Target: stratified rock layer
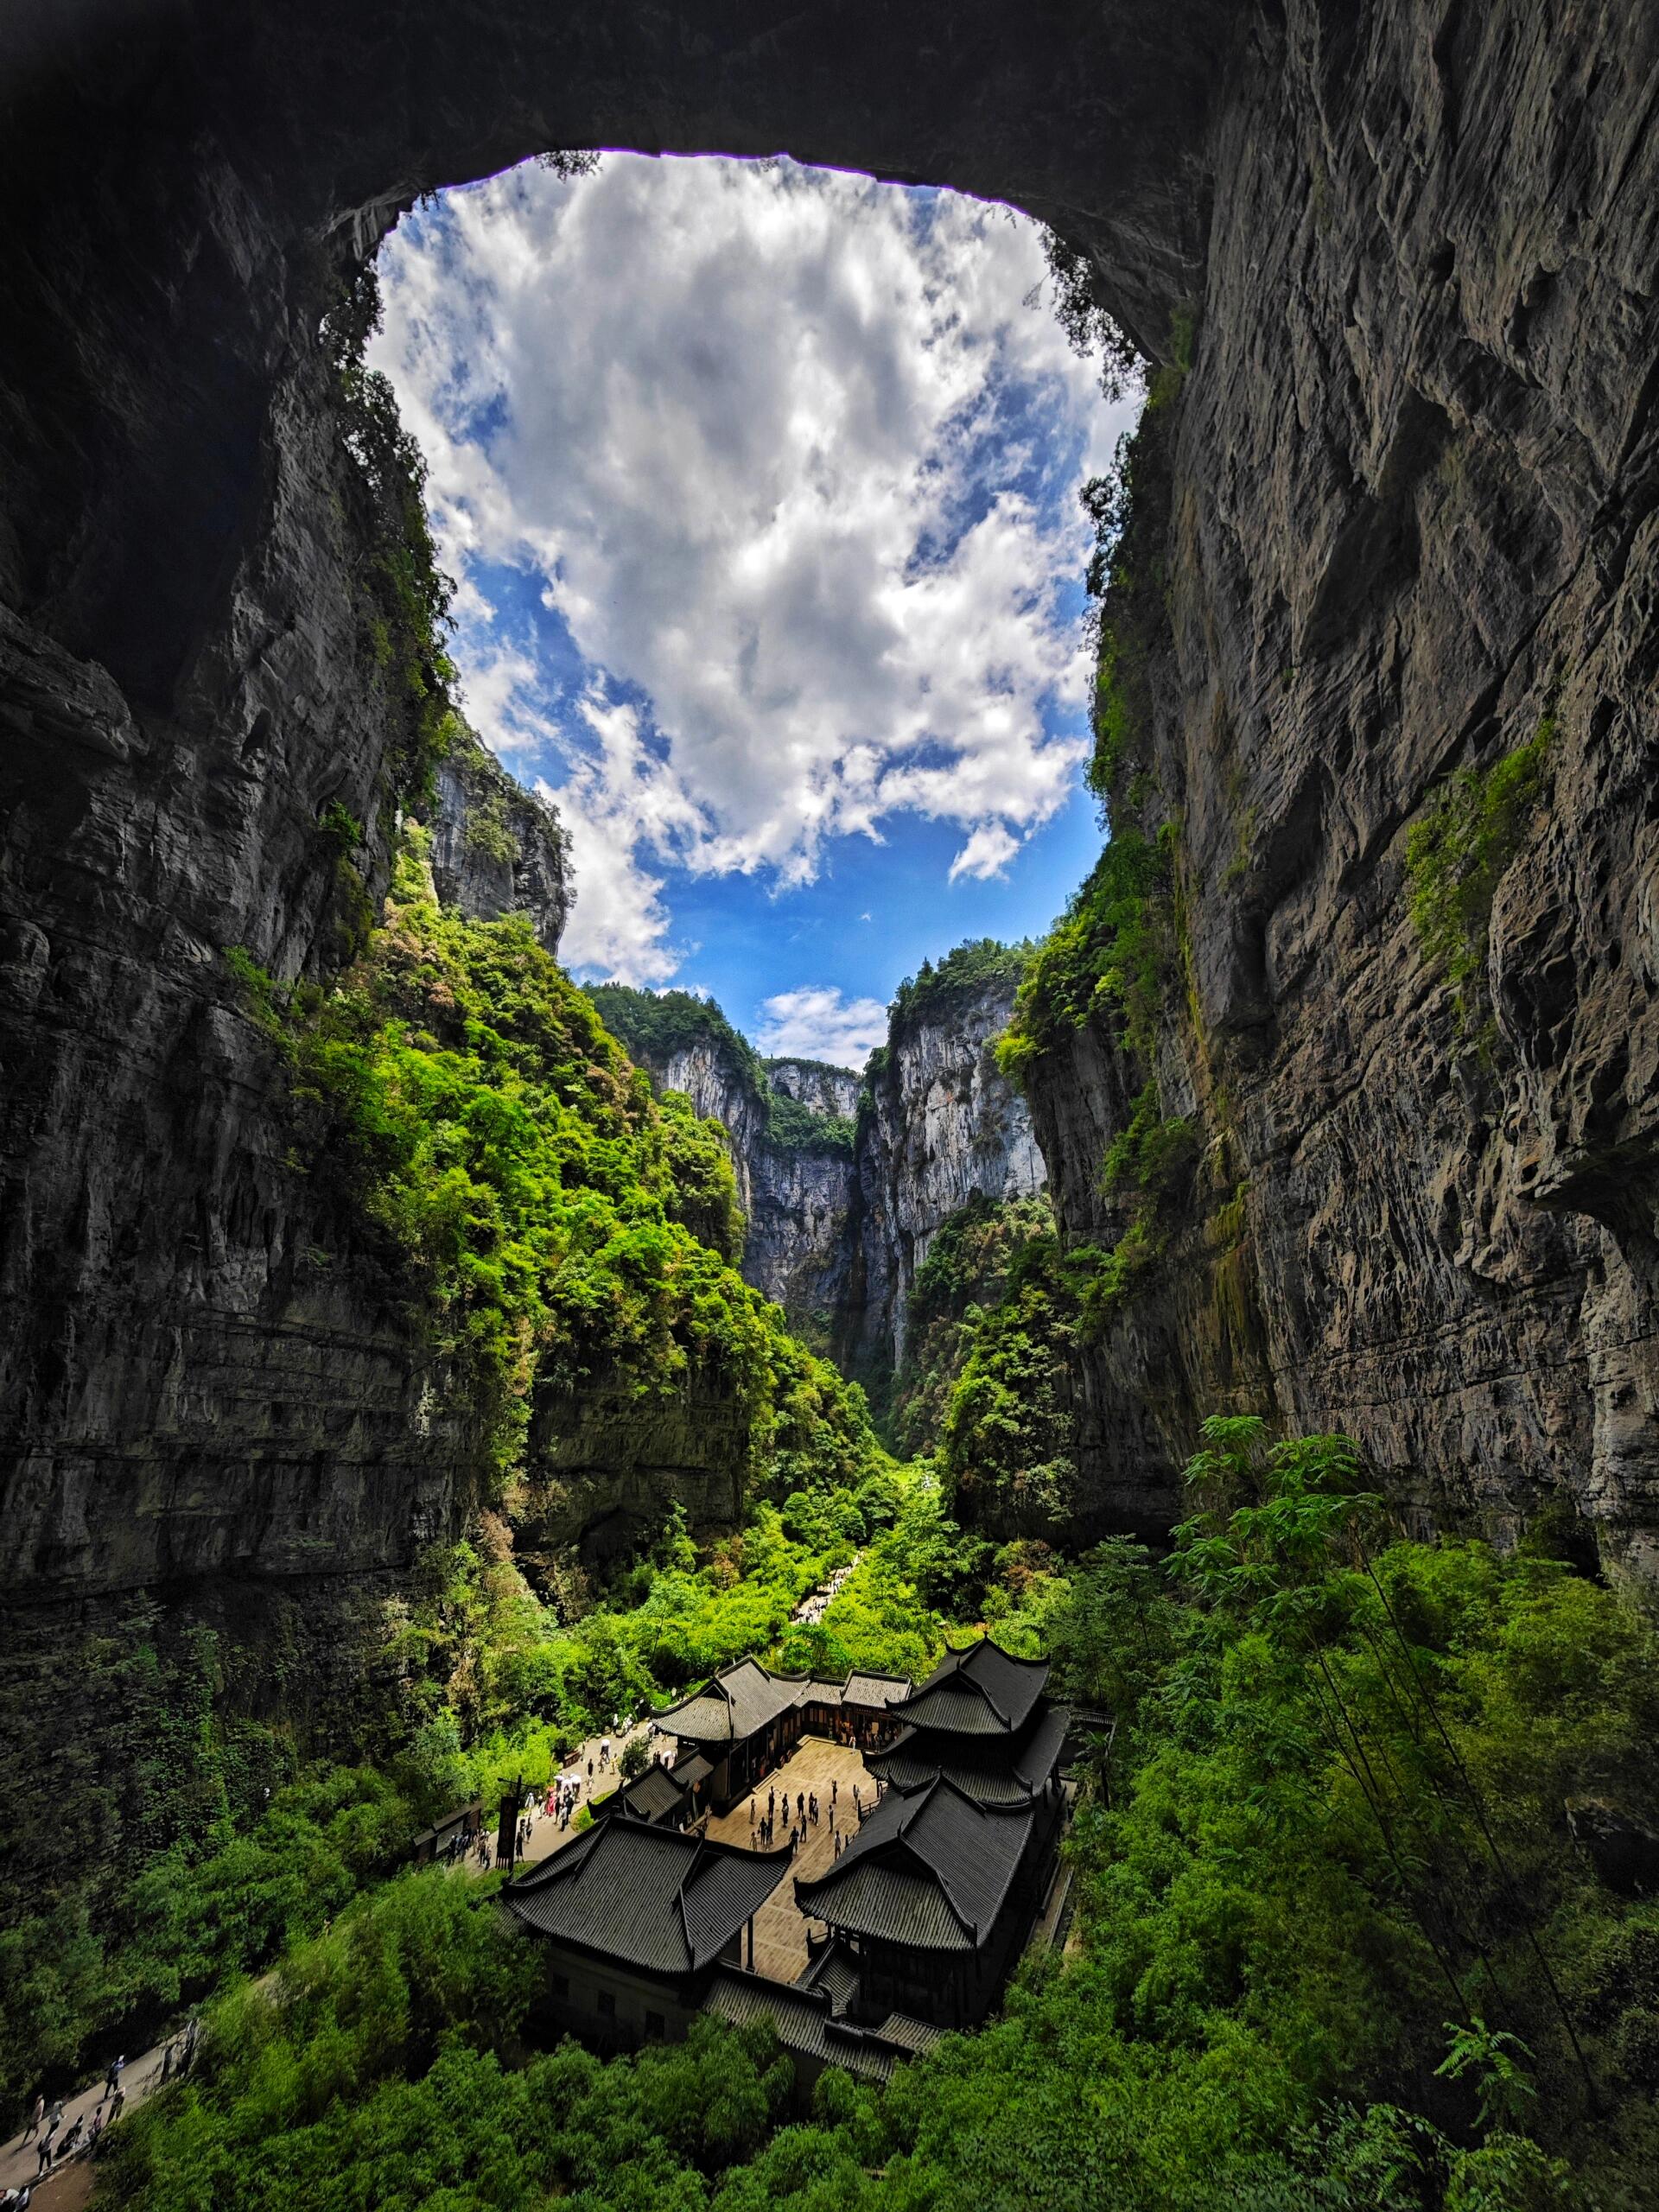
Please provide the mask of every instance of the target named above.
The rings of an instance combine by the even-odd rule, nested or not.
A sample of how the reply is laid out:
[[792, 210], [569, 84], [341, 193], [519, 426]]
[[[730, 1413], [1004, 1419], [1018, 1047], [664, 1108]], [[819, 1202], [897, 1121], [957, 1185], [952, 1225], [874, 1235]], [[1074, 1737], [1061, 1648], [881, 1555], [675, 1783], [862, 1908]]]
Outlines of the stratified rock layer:
[[[1408, 7], [1289, 10], [1285, 32], [1247, 55], [1213, 145], [1215, 201], [1194, 362], [1173, 413], [1171, 497], [1148, 546], [1167, 578], [1168, 635], [1152, 667], [1151, 823], [1179, 821], [1181, 945], [1158, 1061], [1166, 1112], [1190, 1112], [1228, 1168], [1210, 1206], [1085, 1364], [1091, 1482], [1101, 1497], [1176, 1501], [1174, 1474], [1204, 1406], [1255, 1402], [1297, 1427], [1349, 1429], [1398, 1501], [1503, 1529], [1565, 1491], [1615, 1554], [1649, 1569], [1659, 1499], [1654, 1295], [1659, 1161], [1659, 138], [1652, 129], [1659, 24], [1650, 10], [1507, 5], [1433, 17]], [[1449, 770], [1491, 763], [1548, 724], [1548, 789], [1497, 887], [1484, 971], [1460, 999], [1421, 945], [1408, 912], [1407, 837]], [[1034, 1107], [1061, 1218], [1074, 1238], [1110, 1241], [1116, 1224], [1097, 1173], [1131, 1089], [1104, 1039], [1088, 1033], [1039, 1078]], [[1242, 1241], [1219, 1203], [1244, 1186]]]

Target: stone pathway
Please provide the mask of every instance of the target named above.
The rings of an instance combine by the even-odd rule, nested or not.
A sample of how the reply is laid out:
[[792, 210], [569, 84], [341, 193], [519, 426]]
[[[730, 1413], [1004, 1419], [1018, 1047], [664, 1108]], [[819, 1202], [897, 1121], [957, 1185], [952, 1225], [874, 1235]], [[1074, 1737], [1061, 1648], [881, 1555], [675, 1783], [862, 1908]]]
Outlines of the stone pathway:
[[[582, 1745], [560, 1771], [577, 1771], [577, 1806], [607, 1795], [620, 1785], [618, 1764], [623, 1747], [635, 1739], [650, 1740], [652, 1751], [668, 1747], [674, 1740], [659, 1734], [655, 1739], [650, 1739], [648, 1715], [621, 1733], [609, 1736], [610, 1765], [602, 1769], [599, 1764], [603, 1737], [597, 1737]], [[557, 1820], [548, 1816], [543, 1809], [545, 1791], [537, 1796], [529, 1844], [516, 1863], [521, 1867], [537, 1863], [574, 1839], [578, 1832], [573, 1823], [562, 1829]], [[595, 1770], [590, 1782], [587, 1770], [590, 1760]]]
[[[0, 2190], [31, 2188], [30, 2212], [77, 2212], [90, 2193], [92, 2173], [83, 2150], [66, 2164], [58, 2164], [35, 2185], [38, 2165], [36, 2141], [21, 2144], [21, 2130], [0, 2147]], [[599, 1764], [602, 1738], [596, 1736], [568, 1761], [564, 1770], [580, 1770], [579, 1803], [618, 1787], [617, 1761], [625, 1745], [634, 1738], [648, 1737], [648, 1719], [643, 1719], [628, 1730], [610, 1737], [610, 1764], [602, 1770]], [[122, 2077], [129, 2112], [158, 2085], [165, 2043], [129, 2059]], [[573, 1839], [575, 1826], [563, 1829], [540, 1809], [543, 1799], [538, 1796], [529, 1847], [518, 1864], [532, 1864]], [[60, 2139], [80, 2117], [89, 2127], [103, 2093], [102, 2080], [65, 2101]], [[591, 1758], [595, 1770], [591, 1783], [587, 1768]], [[658, 1736], [652, 1749], [671, 1740]]]
[[[810, 1735], [804, 1738], [790, 1758], [727, 1814], [709, 1821], [705, 1833], [714, 1840], [756, 1848], [758, 1830], [749, 1827], [749, 1805], [755, 1803], [758, 1819], [765, 1812], [768, 1792], [775, 1789], [779, 1796], [817, 1794], [820, 1821], [811, 1824], [785, 1877], [754, 1917], [754, 1967], [759, 1974], [785, 1983], [796, 1980], [807, 1966], [807, 1921], [795, 1905], [794, 1878], [815, 1878], [828, 1871], [835, 1858], [835, 1834], [857, 1832], [852, 1789], [858, 1784], [867, 1811], [876, 1801], [876, 1785], [857, 1750]], [[835, 1830], [829, 1821], [831, 1780], [839, 1784]], [[786, 1840], [788, 1827], [779, 1813], [777, 1823], [777, 1841]]]
[[798, 1605], [791, 1617], [792, 1622], [806, 1624], [816, 1624], [822, 1621], [829, 1607], [860, 1563], [863, 1554], [859, 1553], [848, 1563], [834, 1571], [826, 1583], [810, 1593]]
[[[84, 2150], [70, 2161], [54, 2166], [50, 2177], [42, 2177], [31, 2198], [30, 2212], [69, 2212], [84, 2202], [91, 2183]], [[37, 2139], [22, 2145], [18, 2131], [0, 2151], [0, 2188], [17, 2190], [34, 2184], [38, 2170]], [[129, 2060], [122, 2078], [126, 2094], [125, 2111], [130, 2111], [159, 2084], [164, 2044]], [[67, 2133], [78, 2117], [89, 2126], [105, 2091], [102, 2081], [64, 2101], [64, 2117], [58, 2139]]]

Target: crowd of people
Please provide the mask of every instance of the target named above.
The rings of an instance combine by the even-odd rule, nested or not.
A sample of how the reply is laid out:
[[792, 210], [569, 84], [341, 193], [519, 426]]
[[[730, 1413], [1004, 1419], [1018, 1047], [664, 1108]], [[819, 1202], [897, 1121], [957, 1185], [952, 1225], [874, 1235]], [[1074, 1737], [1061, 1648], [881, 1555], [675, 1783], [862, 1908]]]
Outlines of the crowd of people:
[[[66, 2126], [63, 2098], [48, 2099], [43, 2090], [36, 2094], [18, 2148], [35, 2145], [37, 2170], [34, 2183], [0, 2193], [0, 2212], [21, 2212], [29, 2202], [33, 2189], [58, 2166], [95, 2149], [105, 2128], [120, 2117], [127, 2101], [125, 2055], [118, 2054], [109, 2064], [99, 2098], [90, 2114], [79, 2113]], [[195, 2061], [200, 2037], [200, 2022], [193, 2015], [181, 2031], [165, 2045], [155, 2079], [158, 2087], [188, 2070]]]
[[[835, 1840], [835, 1856], [838, 1858], [846, 1847], [849, 1831], [837, 1824], [840, 1814], [838, 1779], [831, 1778], [829, 1800], [822, 1806], [816, 1791], [797, 1790], [792, 1815], [789, 1793], [785, 1789], [780, 1803], [787, 1840], [798, 1848], [823, 1816]], [[776, 1840], [780, 1805], [775, 1785], [768, 1789], [765, 1814], [760, 1811], [758, 1789], [749, 1802], [749, 1829], [761, 1847], [768, 1847]], [[865, 1807], [861, 1784], [853, 1783], [855, 1823], [862, 1821]]]

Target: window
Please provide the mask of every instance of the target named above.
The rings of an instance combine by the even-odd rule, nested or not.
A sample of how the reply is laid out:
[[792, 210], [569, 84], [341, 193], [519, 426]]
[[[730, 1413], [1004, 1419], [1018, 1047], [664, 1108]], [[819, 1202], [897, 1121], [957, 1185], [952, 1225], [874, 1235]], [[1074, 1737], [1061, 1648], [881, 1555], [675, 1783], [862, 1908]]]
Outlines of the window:
[[553, 1974], [550, 1978], [550, 1986], [553, 1995], [557, 1998], [567, 1999], [569, 1993], [569, 1977], [563, 1974]]
[[647, 2010], [645, 2015], [645, 2032], [647, 2038], [664, 2039], [665, 2036], [665, 2022], [663, 2015], [654, 2011]]
[[615, 2015], [615, 1999], [613, 1993], [602, 1990], [597, 1993], [597, 2010], [600, 2017], [613, 2018]]

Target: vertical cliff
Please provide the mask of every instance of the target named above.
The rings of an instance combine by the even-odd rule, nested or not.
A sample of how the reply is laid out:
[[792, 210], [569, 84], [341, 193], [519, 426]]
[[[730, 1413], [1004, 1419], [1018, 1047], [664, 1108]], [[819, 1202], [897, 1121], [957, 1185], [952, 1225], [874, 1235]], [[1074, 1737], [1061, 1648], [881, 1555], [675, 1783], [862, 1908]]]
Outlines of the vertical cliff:
[[1020, 950], [982, 944], [961, 948], [900, 991], [892, 1011], [887, 1043], [874, 1055], [867, 1073], [868, 1101], [860, 1118], [857, 1152], [858, 1198], [854, 1289], [842, 1326], [842, 1359], [880, 1402], [905, 1351], [907, 1302], [934, 1236], [973, 1196], [995, 1200], [1029, 1194], [1043, 1186], [1046, 1173], [1025, 1101], [996, 1067], [992, 1046], [1008, 1019], [1024, 956]]
[[904, 1352], [906, 1303], [933, 1236], [973, 1197], [998, 1200], [1039, 1190], [1045, 1173], [1025, 1100], [996, 1068], [991, 1045], [1007, 1020], [1026, 953], [987, 941], [963, 946], [901, 987], [891, 1013], [887, 1042], [873, 1055], [861, 1085], [851, 1071], [807, 1060], [760, 1058], [712, 1004], [682, 993], [655, 995], [602, 985], [593, 995], [606, 1020], [662, 1089], [680, 1090], [728, 1131], [749, 1227], [742, 1268], [747, 1279], [785, 1306], [794, 1327], [865, 1383], [880, 1407]]
[[[1128, 526], [1109, 560], [1098, 781], [1110, 802], [1120, 871], [1146, 838], [1141, 880], [1080, 901], [1071, 944], [1056, 947], [1027, 1079], [1067, 1241], [1104, 1255], [1082, 1362], [1088, 1481], [1101, 1508], [1176, 1503], [1174, 1472], [1206, 1406], [1267, 1404], [1293, 1427], [1351, 1430], [1402, 1507], [1509, 1529], [1553, 1497], [1594, 1522], [1607, 1557], [1647, 1569], [1659, 1492], [1656, 1198], [1659, 1196], [1659, 143], [1651, 127], [1659, 25], [1651, 11], [1510, 6], [1439, 14], [1389, 4], [1362, 12], [1294, 5], [1244, 60], [1218, 135], [1206, 276], [1174, 323], [1123, 492]], [[1184, 1186], [1141, 1187], [1129, 1131], [1151, 1084], [1151, 1120], [1181, 1122], [1195, 1147]], [[1086, 940], [1090, 996], [1066, 967]]]
[[574, 899], [569, 840], [554, 807], [512, 779], [457, 716], [442, 756], [436, 763], [429, 806], [432, 873], [439, 900], [469, 919], [491, 920], [515, 912], [525, 915], [543, 948], [555, 955]]

